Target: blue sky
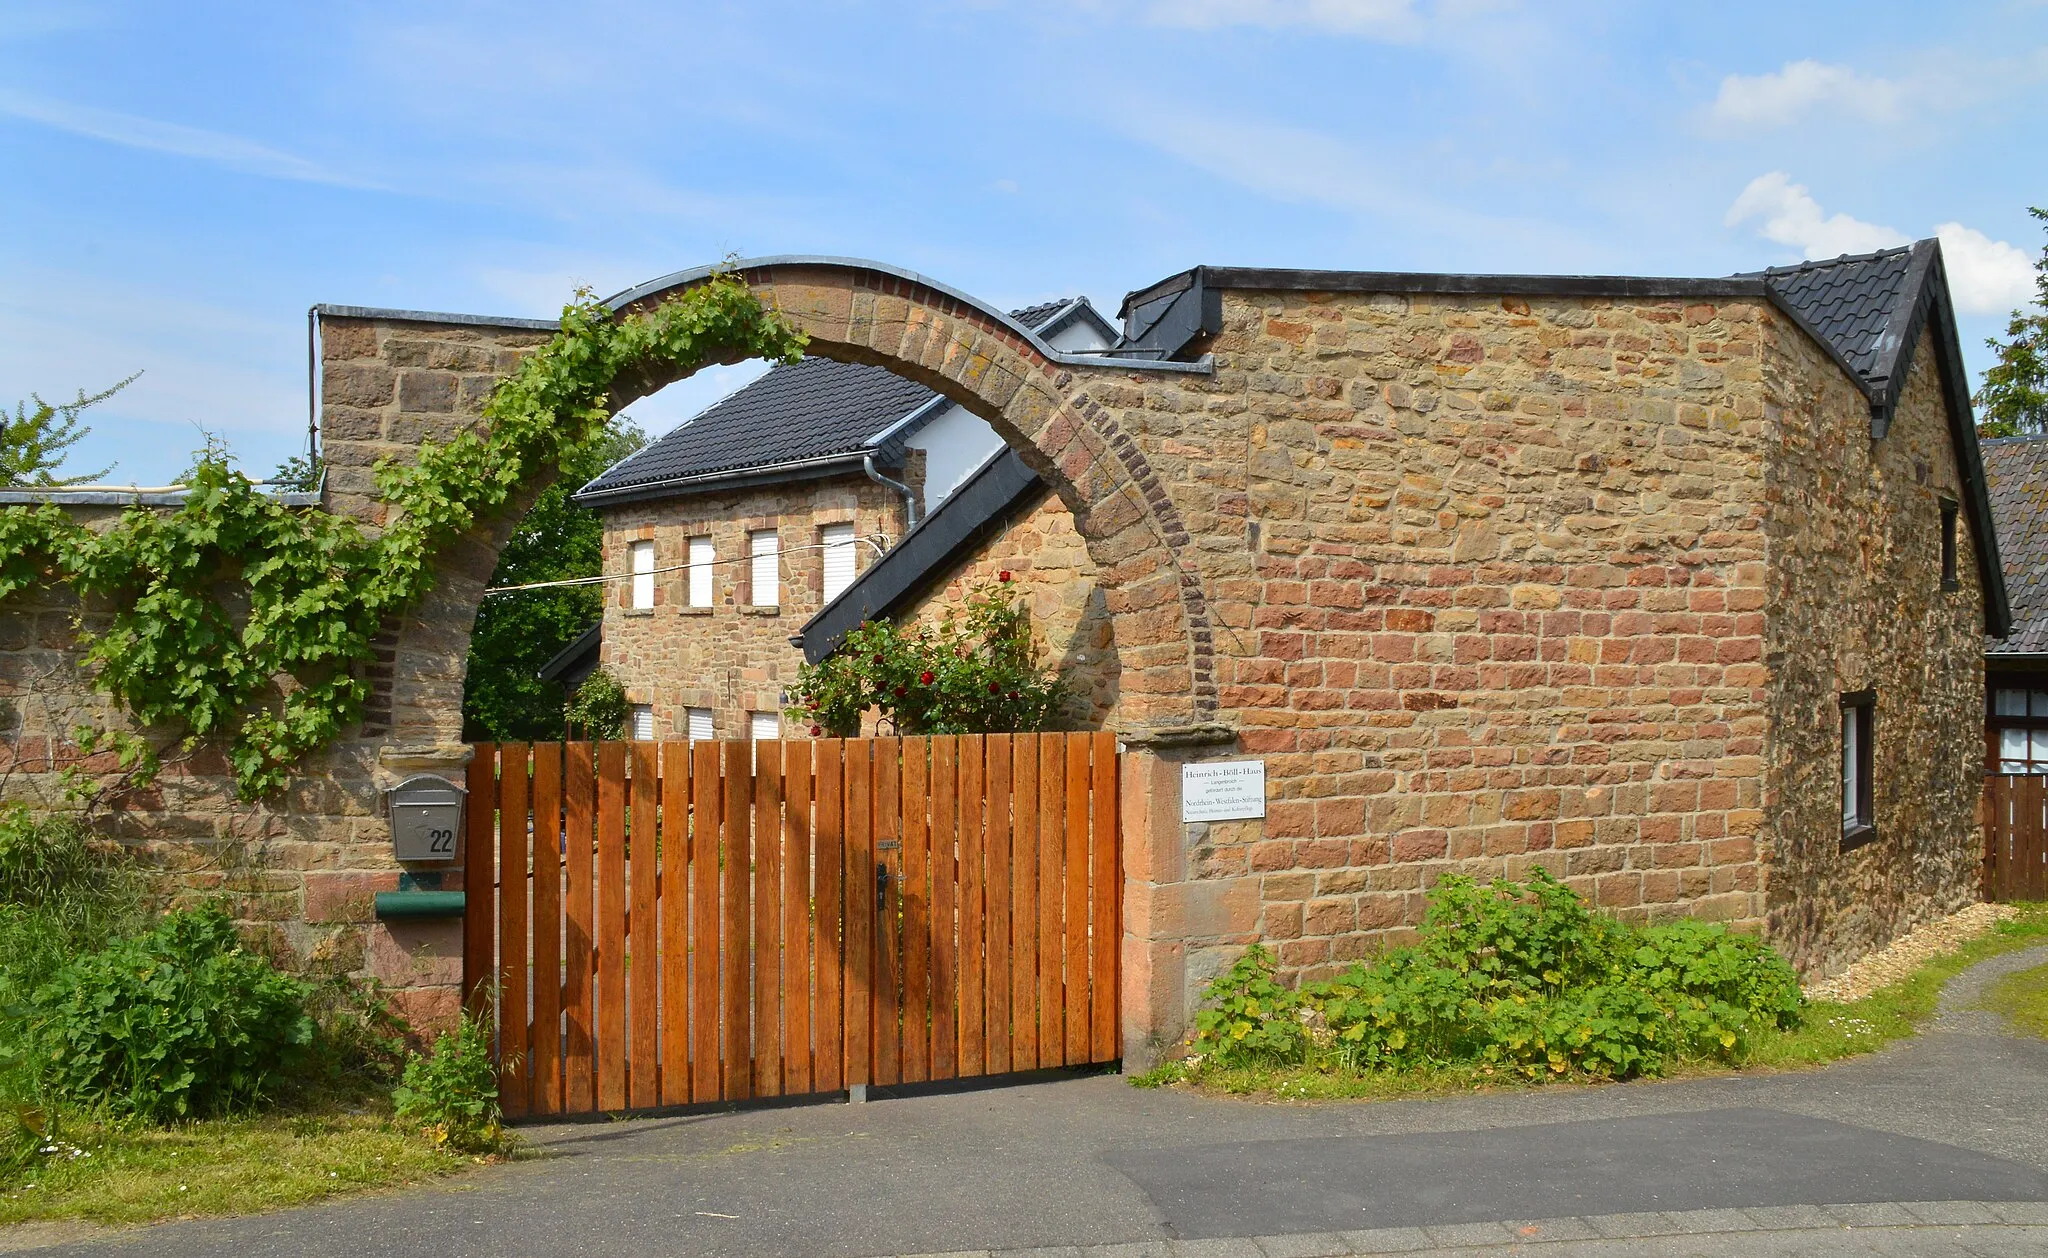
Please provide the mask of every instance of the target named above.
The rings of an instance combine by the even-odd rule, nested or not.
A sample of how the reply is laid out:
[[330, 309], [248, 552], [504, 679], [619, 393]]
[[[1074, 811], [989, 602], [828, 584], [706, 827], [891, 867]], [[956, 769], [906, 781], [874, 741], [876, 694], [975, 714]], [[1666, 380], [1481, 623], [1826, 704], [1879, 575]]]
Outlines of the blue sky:
[[[1942, 234], [1976, 371], [2005, 311], [2029, 296], [2028, 265], [2044, 239], [2024, 207], [2048, 202], [2040, 103], [2048, 97], [2048, 3], [1623, 4], [1489, 0], [895, 0], [891, 3], [251, 4], [0, 1], [0, 401], [98, 388], [140, 369], [144, 377], [99, 411], [87, 459], [147, 484], [175, 474], [205, 428], [224, 436], [254, 472], [302, 449], [305, 424], [305, 310], [314, 301], [549, 317], [578, 283], [605, 292], [726, 254], [827, 253], [882, 258], [1010, 306], [1080, 291], [1111, 311], [1124, 292], [1194, 264], [1713, 275]], [[688, 381], [637, 409], [658, 432], [745, 378], [742, 367]]]

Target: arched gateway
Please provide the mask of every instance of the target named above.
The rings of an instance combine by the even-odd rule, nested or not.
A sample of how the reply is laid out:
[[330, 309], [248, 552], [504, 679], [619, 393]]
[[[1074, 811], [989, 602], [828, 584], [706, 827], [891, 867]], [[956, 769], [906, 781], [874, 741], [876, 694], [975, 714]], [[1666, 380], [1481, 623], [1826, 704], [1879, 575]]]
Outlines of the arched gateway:
[[[790, 255], [676, 272], [615, 295], [606, 303], [619, 312], [644, 311], [722, 271], [737, 271], [764, 305], [780, 311], [810, 338], [808, 354], [881, 366], [947, 396], [990, 424], [1071, 510], [1100, 574], [1122, 664], [1117, 725], [1125, 734], [1174, 737], [1214, 723], [1217, 703], [1212, 622], [1188, 527], [1145, 453], [1117, 420], [1118, 409], [1141, 397], [1149, 380], [1208, 375], [1207, 363], [1112, 361], [1054, 350], [1004, 312], [922, 276], [872, 261]], [[467, 633], [499, 548], [518, 520], [515, 510], [494, 525], [490, 537], [450, 551], [433, 595], [389, 637], [390, 667], [371, 703], [372, 731], [385, 726], [397, 742], [419, 748], [458, 741]], [[366, 480], [347, 475], [393, 453], [393, 437], [431, 438], [462, 423], [463, 382], [415, 386], [419, 401], [444, 404], [447, 424], [436, 425], [431, 412], [405, 427], [387, 422], [372, 433], [354, 420], [345, 383], [337, 399], [330, 368], [330, 403], [322, 412], [327, 458], [342, 474], [331, 482], [336, 508], [376, 516]], [[621, 378], [610, 401], [616, 411], [674, 381], [674, 375], [641, 373]], [[501, 371], [514, 360], [500, 350], [489, 359]], [[442, 360], [460, 368], [466, 360], [443, 351]]]

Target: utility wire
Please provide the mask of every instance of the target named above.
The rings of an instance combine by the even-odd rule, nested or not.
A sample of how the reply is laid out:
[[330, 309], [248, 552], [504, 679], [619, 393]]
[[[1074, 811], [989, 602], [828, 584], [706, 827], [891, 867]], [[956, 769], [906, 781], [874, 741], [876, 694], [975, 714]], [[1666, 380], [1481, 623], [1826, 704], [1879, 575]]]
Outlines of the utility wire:
[[[649, 576], [695, 568], [707, 568], [754, 562], [754, 556], [748, 555], [735, 558], [713, 560], [706, 563], [686, 563], [661, 567], [646, 571], [547, 581], [488, 588], [482, 593], [486, 596], [543, 589], [587, 586], [632, 579], [644, 575]], [[777, 550], [778, 561], [784, 556], [800, 552], [829, 549], [846, 543], [818, 543]], [[858, 537], [853, 541], [870, 545], [878, 556], [886, 553], [886, 547], [873, 537]]]

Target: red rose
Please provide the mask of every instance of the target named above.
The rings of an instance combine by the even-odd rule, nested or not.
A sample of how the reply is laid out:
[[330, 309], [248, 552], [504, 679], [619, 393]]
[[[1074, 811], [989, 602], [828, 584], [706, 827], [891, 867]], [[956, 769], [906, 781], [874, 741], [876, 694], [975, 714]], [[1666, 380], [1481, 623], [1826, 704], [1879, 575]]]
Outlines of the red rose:
[[935, 674], [930, 671], [923, 671], [920, 676], [920, 684], [927, 685], [931, 685], [935, 679]]
[[816, 737], [820, 736], [823, 732], [821, 726], [815, 724], [810, 727], [809, 732], [811, 736]]
[[989, 682], [988, 687], [989, 693], [994, 694], [1000, 693], [1000, 687], [998, 683], [994, 682]]
[[906, 687], [900, 685], [894, 688], [894, 693], [898, 698], [905, 696], [906, 692]]
[[999, 571], [999, 581], [1006, 583], [1012, 581], [1012, 573], [1008, 570]]
[[878, 653], [873, 658], [873, 662], [878, 665], [885, 663], [885, 656]]

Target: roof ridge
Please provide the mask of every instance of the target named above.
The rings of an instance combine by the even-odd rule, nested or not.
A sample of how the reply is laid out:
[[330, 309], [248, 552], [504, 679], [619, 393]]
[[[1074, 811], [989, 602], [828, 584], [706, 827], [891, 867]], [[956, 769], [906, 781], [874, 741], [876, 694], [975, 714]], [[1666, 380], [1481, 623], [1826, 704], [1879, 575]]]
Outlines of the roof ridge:
[[1830, 266], [1875, 261], [1879, 259], [1910, 253], [1921, 241], [1914, 241], [1904, 245], [1858, 254], [1840, 254], [1833, 258], [1807, 259], [1795, 263], [1765, 268], [1761, 271], [1736, 273], [1736, 277], [1781, 275]]

